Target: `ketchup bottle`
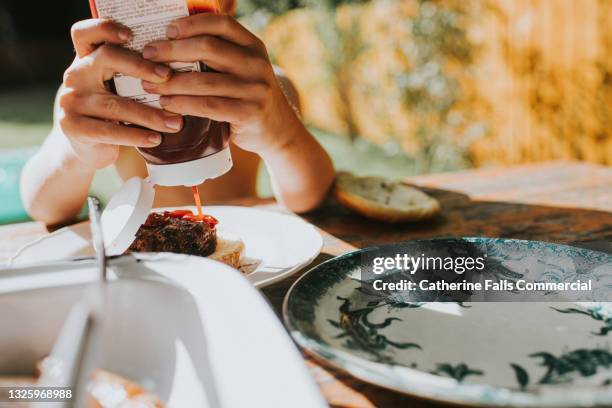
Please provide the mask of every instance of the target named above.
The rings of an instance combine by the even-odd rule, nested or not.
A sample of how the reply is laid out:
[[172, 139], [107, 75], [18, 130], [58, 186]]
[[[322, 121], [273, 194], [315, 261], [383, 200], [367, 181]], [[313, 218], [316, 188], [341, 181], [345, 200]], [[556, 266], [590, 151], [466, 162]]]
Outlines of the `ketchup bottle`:
[[[158, 185], [173, 186], [177, 185], [194, 186], [201, 184], [204, 180], [217, 177], [228, 171], [233, 166], [229, 146], [229, 124], [195, 116], [184, 116], [184, 128], [177, 133], [162, 133], [162, 143], [154, 148], [138, 148], [139, 153], [145, 158], [151, 182]], [[136, 41], [140, 30], [145, 31], [142, 27], [143, 16], [136, 17], [134, 24], [130, 24], [136, 12], [142, 11], [146, 19], [150, 19], [152, 24], [157, 24], [155, 28], [159, 33], [158, 37], [165, 40], [165, 27], [159, 26], [160, 17], [168, 17], [168, 8], [185, 11], [186, 4], [189, 15], [201, 13], [217, 13], [221, 11], [218, 0], [160, 0], [158, 6], [153, 2], [144, 3], [121, 0], [90, 0], [93, 15], [113, 19], [133, 29], [135, 36], [130, 48], [140, 51], [144, 41]], [[140, 80], [116, 75], [110, 88], [119, 95], [130, 97], [140, 102], [159, 106], [158, 102], [149, 100], [150, 95], [146, 95], [140, 84]], [[169, 64], [174, 68], [179, 65], [182, 70], [187, 65], [191, 65], [190, 70], [198, 69], [203, 72], [213, 71], [200, 61], [193, 64]], [[150, 33], [152, 27], [148, 27]]]

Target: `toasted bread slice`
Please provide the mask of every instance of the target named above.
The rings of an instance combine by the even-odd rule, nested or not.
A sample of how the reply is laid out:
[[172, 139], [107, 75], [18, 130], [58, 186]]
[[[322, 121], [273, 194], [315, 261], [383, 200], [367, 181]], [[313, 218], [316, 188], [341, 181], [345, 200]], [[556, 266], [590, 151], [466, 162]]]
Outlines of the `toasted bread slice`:
[[380, 177], [360, 177], [347, 173], [338, 173], [334, 190], [335, 198], [344, 206], [366, 217], [390, 223], [424, 220], [432, 217], [437, 214], [440, 208], [438, 201], [418, 189], [399, 182], [393, 182]]
[[244, 250], [244, 245], [241, 239], [235, 235], [224, 231], [217, 231], [217, 246], [215, 252], [207, 257], [211, 259], [222, 262], [234, 268], [239, 269], [241, 256]]

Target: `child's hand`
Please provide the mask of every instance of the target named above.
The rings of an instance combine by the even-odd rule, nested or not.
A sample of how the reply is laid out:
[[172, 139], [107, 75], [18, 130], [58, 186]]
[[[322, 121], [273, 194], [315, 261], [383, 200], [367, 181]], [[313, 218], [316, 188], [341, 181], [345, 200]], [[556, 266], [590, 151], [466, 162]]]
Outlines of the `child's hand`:
[[180, 61], [185, 62], [201, 61], [217, 72], [200, 72], [176, 73], [167, 82], [159, 83], [143, 80], [143, 88], [149, 92], [162, 94], [161, 105], [168, 111], [231, 123], [232, 139], [239, 147], [264, 155], [291, 143], [289, 139], [295, 132], [289, 132], [287, 127], [296, 126], [299, 120], [279, 86], [263, 42], [228, 15], [204, 13], [177, 20], [168, 27], [167, 35], [171, 40], [153, 42], [145, 47], [143, 56], [153, 61], [162, 62]]
[[[107, 90], [104, 82], [110, 79], [118, 72], [155, 83], [164, 82], [170, 78], [172, 72], [167, 66], [143, 59], [139, 54], [117, 46], [126, 43], [130, 37], [130, 32], [127, 28], [107, 20], [94, 19], [77, 22], [72, 29], [72, 37], [77, 56], [64, 75], [64, 82], [59, 97], [59, 107], [58, 124], [70, 142], [75, 153], [85, 164], [95, 169], [105, 167], [115, 162], [119, 152], [118, 145], [149, 147], [159, 145], [162, 136], [157, 132], [169, 132], [174, 133], [181, 129], [183, 123], [182, 116], [150, 107], [116, 95]], [[152, 130], [123, 125], [119, 123], [129, 123], [142, 126]]]

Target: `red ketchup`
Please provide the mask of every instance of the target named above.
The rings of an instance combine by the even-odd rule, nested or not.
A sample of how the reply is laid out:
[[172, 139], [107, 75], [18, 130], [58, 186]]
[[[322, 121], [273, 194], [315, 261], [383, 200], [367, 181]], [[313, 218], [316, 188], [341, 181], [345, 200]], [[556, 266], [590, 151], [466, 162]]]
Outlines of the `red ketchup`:
[[189, 210], [176, 210], [172, 211], [166, 211], [162, 213], [151, 213], [146, 220], [145, 225], [152, 226], [156, 225], [159, 223], [163, 222], [163, 218], [172, 218], [181, 219], [194, 222], [203, 222], [207, 224], [210, 228], [214, 228], [218, 223], [217, 219], [210, 215], [203, 215], [201, 216], [193, 214], [193, 212]]
[[211, 228], [216, 226], [218, 223], [217, 219], [210, 215], [195, 215], [192, 211], [188, 210], [176, 210], [169, 212], [164, 212], [164, 215], [169, 217], [178, 218], [185, 220], [196, 222], [206, 222]]

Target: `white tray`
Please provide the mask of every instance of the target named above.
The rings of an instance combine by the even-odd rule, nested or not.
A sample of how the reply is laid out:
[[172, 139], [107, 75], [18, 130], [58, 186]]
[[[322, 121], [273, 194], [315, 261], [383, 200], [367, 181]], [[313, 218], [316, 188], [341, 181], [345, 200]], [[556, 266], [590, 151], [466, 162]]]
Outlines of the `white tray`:
[[[112, 260], [110, 264], [112, 278], [108, 285], [117, 288], [111, 297], [113, 309], [105, 327], [112, 329], [99, 338], [99, 367], [129, 378], [156, 393], [170, 407], [209, 406], [210, 396], [204, 390], [211, 384], [221, 407], [321, 407], [326, 405], [308, 372], [299, 353], [274, 313], [260, 294], [239, 272], [224, 265], [204, 258], [172, 254], [141, 254]], [[0, 269], [0, 320], [2, 327], [0, 338], [0, 376], [31, 375], [37, 362], [48, 355], [70, 310], [90, 287], [96, 272], [90, 261], [78, 267], [52, 271], [49, 267], [17, 269]]]

